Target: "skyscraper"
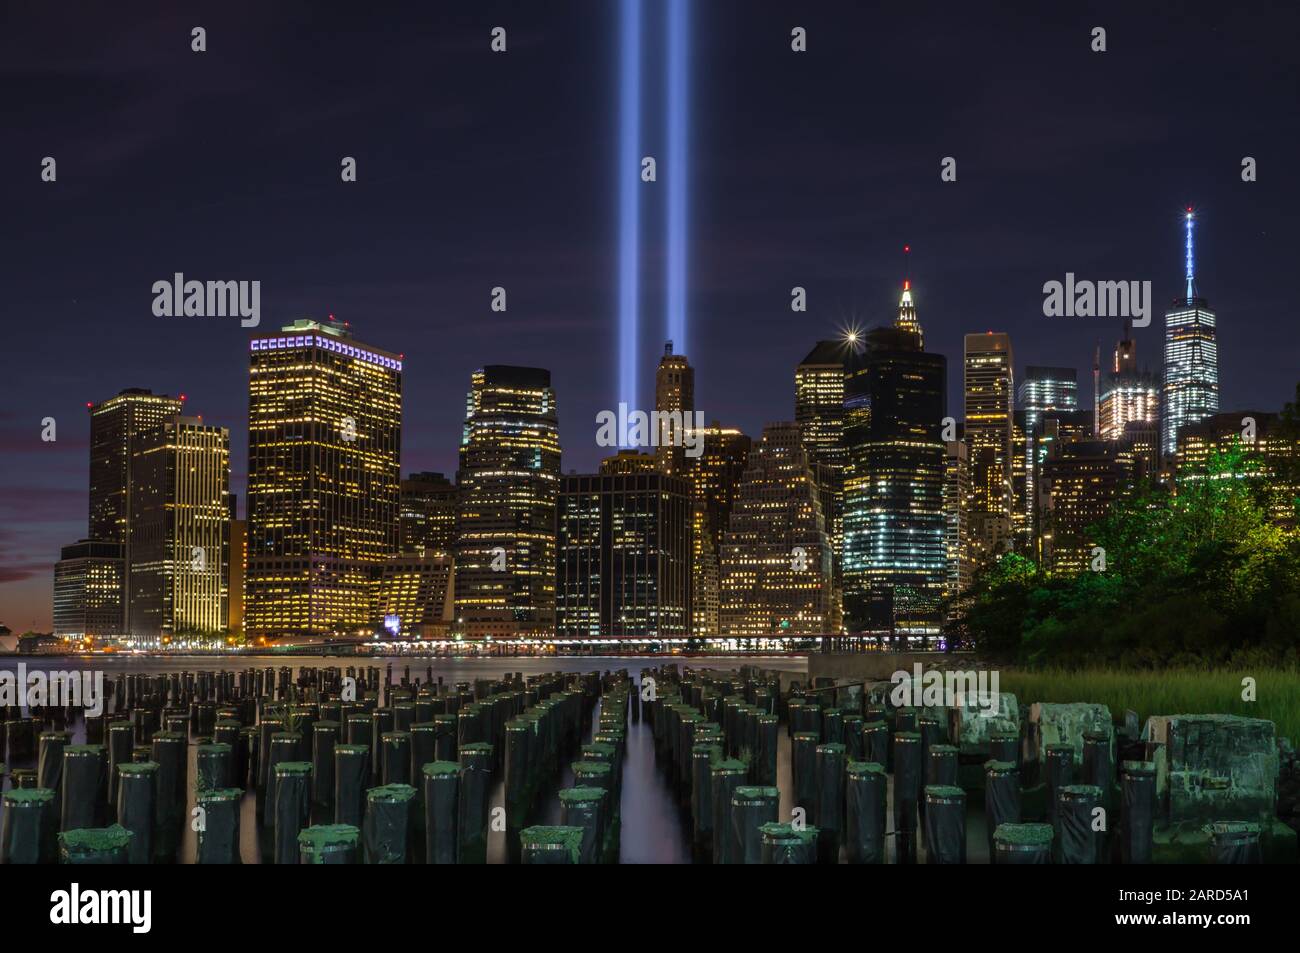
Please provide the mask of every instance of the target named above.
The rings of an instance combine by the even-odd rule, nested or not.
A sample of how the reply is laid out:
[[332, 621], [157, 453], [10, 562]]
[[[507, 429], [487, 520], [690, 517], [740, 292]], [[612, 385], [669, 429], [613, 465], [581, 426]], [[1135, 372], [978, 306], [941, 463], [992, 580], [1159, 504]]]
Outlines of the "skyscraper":
[[1050, 487], [1043, 484], [1043, 473], [1047, 459], [1054, 454], [1060, 456], [1062, 452], [1059, 448], [1066, 444], [1094, 439], [1093, 425], [1095, 417], [1094, 411], [1076, 410], [1051, 410], [1041, 412], [1034, 434], [1035, 455], [1033, 464], [1034, 508], [1033, 515], [1032, 556], [1044, 566], [1049, 566], [1052, 531], [1050, 510], [1051, 506]]
[[376, 565], [397, 553], [402, 402], [403, 357], [356, 341], [344, 324], [299, 319], [278, 333], [255, 336], [250, 342], [248, 522], [245, 629], [252, 636], [316, 636], [370, 631]]
[[136, 445], [141, 435], [182, 412], [183, 400], [164, 395], [155, 395], [148, 389], [130, 388], [101, 403], [88, 405], [91, 417], [90, 448], [89, 529], [90, 539], [127, 543], [130, 522], [131, 466]]
[[229, 625], [230, 543], [229, 430], [204, 424], [199, 418], [178, 416], [141, 435], [136, 443], [132, 471], [131, 514], [128, 551], [129, 627], [132, 639], [147, 646], [196, 640], [210, 642], [225, 637]]
[[457, 510], [455, 485], [441, 473], [427, 472], [409, 473], [400, 484], [400, 507], [399, 511], [400, 549], [403, 554], [432, 553], [450, 555], [455, 544]]
[[1217, 360], [1217, 316], [1198, 293], [1195, 278], [1193, 238], [1193, 211], [1189, 207], [1185, 216], [1185, 294], [1165, 315], [1164, 373], [1161, 407], [1162, 421], [1162, 454], [1171, 461], [1176, 451], [1179, 429], [1217, 413], [1219, 408], [1219, 390]]
[[243, 519], [236, 519], [233, 501], [231, 508], [228, 603], [229, 607], [227, 629], [229, 637], [237, 643], [244, 638], [244, 614], [245, 568], [247, 556], [247, 521]]
[[1013, 357], [1009, 334], [991, 332], [965, 335], [964, 377], [965, 419], [971, 477], [971, 506], [970, 539], [976, 564], [1005, 550], [1011, 540], [1011, 485], [1013, 385]]
[[662, 471], [669, 475], [682, 475], [687, 465], [682, 430], [692, 428], [695, 403], [694, 370], [684, 355], [674, 355], [670, 340], [656, 371], [655, 411], [668, 416], [659, 418], [666, 421], [665, 429], [657, 435], [660, 442], [657, 454]]
[[692, 596], [691, 485], [687, 480], [657, 472], [605, 470], [601, 474], [563, 476], [559, 501], [556, 630], [558, 638], [683, 639], [691, 636], [691, 602]]
[[823, 480], [832, 503], [829, 514], [833, 549], [838, 568], [842, 562], [843, 499], [843, 481], [847, 450], [844, 440], [846, 361], [852, 353], [854, 344], [846, 340], [820, 340], [798, 366], [795, 372], [795, 419], [802, 429], [804, 444], [815, 462], [826, 468]]
[[720, 549], [737, 489], [745, 471], [751, 447], [751, 439], [738, 429], [723, 427], [716, 421], [703, 430], [702, 450], [699, 457], [687, 459], [687, 477], [691, 481], [694, 504], [692, 512], [693, 542], [693, 635], [703, 638], [717, 637], [720, 625]]
[[924, 349], [924, 334], [912, 297], [910, 286], [910, 279], [905, 279], [897, 316], [894, 325], [897, 330], [909, 332], [916, 335], [918, 349]]
[[1026, 430], [1031, 433], [1036, 427], [1043, 412], [1054, 410], [1078, 410], [1078, 395], [1077, 368], [1034, 366], [1026, 366], [1025, 376], [1018, 389], [1018, 406], [1026, 412]]
[[818, 342], [795, 369], [795, 420], [802, 428], [804, 444], [817, 459], [829, 464], [842, 467], [845, 455], [843, 440], [844, 411], [845, 364], [852, 346], [844, 340], [823, 340]]
[[922, 350], [918, 333], [894, 328], [872, 328], [848, 366], [845, 388], [845, 443], [847, 450], [844, 485], [843, 585], [845, 622], [850, 630], [905, 636], [929, 636], [938, 632], [938, 606], [947, 582], [946, 529], [943, 507], [946, 450], [941, 436], [946, 412], [946, 357]]
[[1097, 541], [1091, 531], [1108, 513], [1123, 484], [1123, 469], [1116, 459], [1116, 446], [1109, 441], [1076, 440], [1053, 443], [1041, 469], [1042, 495], [1048, 500], [1044, 522], [1042, 558], [1044, 566], [1054, 573], [1071, 576], [1090, 569], [1100, 554], [1092, 552]]
[[944, 495], [946, 573], [945, 596], [954, 597], [964, 592], [971, 582], [967, 525], [970, 489], [967, 445], [963, 435], [958, 434], [958, 439], [946, 443]]
[[122, 554], [124, 548], [120, 543], [87, 539], [62, 548], [60, 561], [55, 565], [53, 599], [53, 620], [55, 636], [68, 640], [115, 641], [124, 635], [122, 596], [125, 586], [125, 564]]
[[[123, 589], [120, 596], [118, 631], [126, 633], [129, 599], [129, 579], [125, 567], [129, 565], [131, 499], [134, 483], [131, 470], [137, 446], [142, 436], [182, 412], [184, 398], [154, 395], [150, 389], [130, 388], [98, 404], [88, 404], [90, 415], [89, 520], [89, 539], [115, 543], [122, 547], [123, 569]], [[100, 606], [97, 612], [106, 612], [108, 607]]]
[[1035, 450], [1035, 436], [1042, 414], [1049, 411], [1075, 411], [1078, 406], [1077, 370], [1073, 368], [1037, 366], [1026, 366], [1025, 377], [1019, 385], [1017, 400], [1023, 419], [1013, 419], [1013, 499], [1014, 505], [1013, 528], [1018, 548], [1025, 550], [1032, 535], [1036, 495], [1034, 480], [1041, 454]]
[[1159, 421], [1159, 406], [1160, 386], [1154, 374], [1137, 368], [1136, 343], [1130, 336], [1129, 324], [1126, 320], [1124, 336], [1116, 345], [1110, 369], [1103, 379], [1098, 415], [1097, 432], [1099, 439], [1118, 441], [1124, 436], [1128, 423], [1153, 424]]
[[736, 494], [720, 552], [721, 580], [720, 630], [724, 638], [752, 638], [826, 634], [833, 620], [833, 581], [831, 543], [816, 481], [798, 424], [791, 422], [766, 425], [761, 441], [750, 451], [748, 465]]
[[1032, 515], [1030, 502], [1032, 498], [1032, 444], [1031, 431], [1026, 427], [1027, 413], [1022, 408], [1013, 412], [1012, 425], [1012, 458], [1011, 462], [1012, 488], [1011, 529], [1016, 552], [1026, 552], [1030, 549], [1032, 532]]
[[692, 635], [697, 638], [716, 638], [720, 631], [720, 558], [718, 544], [708, 532], [708, 508], [703, 500], [693, 498], [691, 516], [692, 560], [691, 564], [692, 580]]
[[554, 635], [556, 596], [556, 513], [561, 459], [556, 398], [547, 369], [489, 364], [472, 374], [460, 451], [455, 600], [457, 624], [467, 638], [550, 638]]

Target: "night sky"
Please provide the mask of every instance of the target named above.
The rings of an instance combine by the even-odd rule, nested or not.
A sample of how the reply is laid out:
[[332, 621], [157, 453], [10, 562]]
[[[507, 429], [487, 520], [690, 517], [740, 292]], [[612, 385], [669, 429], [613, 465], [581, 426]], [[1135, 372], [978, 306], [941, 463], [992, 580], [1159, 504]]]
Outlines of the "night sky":
[[[605, 451], [595, 445], [595, 414], [616, 404], [618, 4], [612, 2], [433, 2], [398, 4], [239, 3], [181, 4], [9, 4], [0, 38], [0, 296], [4, 309], [5, 400], [0, 405], [0, 620], [16, 631], [51, 628], [52, 567], [60, 548], [87, 533], [88, 403], [136, 386], [188, 397], [187, 411], [231, 428], [233, 487], [244, 500], [249, 332], [234, 318], [154, 317], [151, 284], [178, 271], [198, 280], [260, 280], [263, 333], [297, 317], [339, 316], [363, 342], [406, 354], [403, 469], [453, 472], [470, 371], [488, 362], [549, 367], [558, 393], [565, 470], [591, 470]], [[791, 418], [793, 368], [814, 342], [847, 325], [892, 321], [907, 243], [926, 347], [948, 355], [950, 412], [960, 417], [961, 335], [990, 328], [1011, 333], [1018, 378], [1028, 363], [1078, 367], [1083, 405], [1090, 406], [1093, 346], [1112, 347], [1119, 321], [1042, 316], [1042, 284], [1073, 271], [1080, 279], [1153, 281], [1156, 316], [1137, 336], [1139, 362], [1159, 370], [1162, 311], [1182, 287], [1182, 208], [1197, 207], [1199, 289], [1218, 313], [1222, 409], [1278, 410], [1300, 377], [1295, 329], [1297, 200], [1297, 5], [1025, 4], [994, 13], [991, 5], [699, 0], [692, 13], [689, 321], [698, 410], [757, 436], [764, 422]], [[663, 3], [646, 0], [642, 153], [660, 157], [659, 182], [643, 186], [641, 397], [648, 406], [663, 338], [665, 163]], [[790, 312], [792, 286], [808, 288], [809, 312]], [[341, 157], [357, 157], [358, 183], [340, 182]], [[791, 27], [808, 29], [808, 53], [790, 52]], [[507, 28], [508, 53], [489, 51], [492, 27]], [[191, 27], [207, 28], [207, 53], [191, 52]], [[505, 286], [510, 310], [491, 312], [490, 290]], [[1258, 160], [1258, 182], [1241, 182], [1242, 156]], [[957, 182], [940, 182], [942, 157], [957, 158]], [[1107, 53], [1091, 52], [1092, 27], [1107, 28]], [[41, 182], [42, 157], [57, 158], [57, 183]], [[57, 442], [40, 441], [43, 417], [57, 419]]]

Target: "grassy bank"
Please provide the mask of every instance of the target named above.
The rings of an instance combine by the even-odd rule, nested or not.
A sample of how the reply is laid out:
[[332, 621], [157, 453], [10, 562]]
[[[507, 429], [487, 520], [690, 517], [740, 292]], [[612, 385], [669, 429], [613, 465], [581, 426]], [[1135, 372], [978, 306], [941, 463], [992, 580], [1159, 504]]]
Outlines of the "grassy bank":
[[[1275, 723], [1278, 734], [1300, 742], [1300, 670], [1221, 670], [1173, 669], [1149, 672], [1105, 669], [1070, 671], [1049, 669], [1032, 671], [1000, 671], [1000, 690], [1015, 694], [1019, 702], [1090, 702], [1108, 704], [1113, 716], [1121, 716], [1125, 709], [1135, 710], [1143, 721], [1150, 715], [1221, 713], [1268, 719]], [[1242, 700], [1244, 677], [1255, 678], [1255, 702]]]

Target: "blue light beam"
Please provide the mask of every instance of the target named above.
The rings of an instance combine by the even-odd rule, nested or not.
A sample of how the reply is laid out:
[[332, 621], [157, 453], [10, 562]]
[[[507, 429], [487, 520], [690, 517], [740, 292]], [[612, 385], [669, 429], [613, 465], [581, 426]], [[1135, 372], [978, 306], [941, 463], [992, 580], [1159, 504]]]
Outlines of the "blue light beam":
[[667, 64], [668, 136], [666, 180], [668, 195], [667, 222], [667, 271], [666, 310], [667, 338], [673, 342], [676, 354], [690, 354], [687, 332], [687, 231], [689, 112], [688, 96], [689, 76], [689, 0], [670, 0], [668, 14], [668, 60]]
[[629, 407], [636, 407], [638, 387], [637, 360], [639, 293], [640, 169], [639, 142], [640, 131], [641, 67], [640, 39], [641, 0], [622, 0], [621, 9], [619, 151], [617, 180], [619, 192], [619, 287], [618, 298], [619, 320], [619, 400]]

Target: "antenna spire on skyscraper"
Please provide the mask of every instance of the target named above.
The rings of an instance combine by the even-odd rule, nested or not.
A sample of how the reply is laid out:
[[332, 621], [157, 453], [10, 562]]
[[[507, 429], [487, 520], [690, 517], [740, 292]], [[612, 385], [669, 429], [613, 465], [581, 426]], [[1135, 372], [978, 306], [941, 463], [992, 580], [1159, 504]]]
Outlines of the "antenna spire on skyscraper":
[[905, 275], [902, 292], [899, 302], [899, 309], [895, 327], [916, 334], [923, 349], [923, 334], [912, 298], [910, 287], [910, 245], [904, 245], [904, 271]]
[[1185, 219], [1186, 237], [1186, 260], [1185, 264], [1186, 284], [1186, 297], [1189, 305], [1195, 300], [1195, 278], [1193, 240], [1194, 215], [1193, 208], [1189, 206], [1186, 211]]

